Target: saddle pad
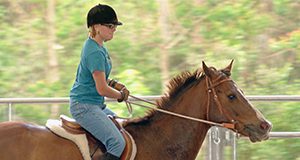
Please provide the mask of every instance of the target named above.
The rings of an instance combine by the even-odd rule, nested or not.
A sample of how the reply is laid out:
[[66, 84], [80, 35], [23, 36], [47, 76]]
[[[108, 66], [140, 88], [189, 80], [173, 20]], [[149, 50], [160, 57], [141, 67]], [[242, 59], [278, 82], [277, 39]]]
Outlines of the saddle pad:
[[82, 155], [84, 160], [91, 160], [91, 158], [89, 154], [90, 153], [89, 150], [88, 142], [85, 134], [76, 134], [76, 135], [68, 133], [65, 129], [60, 126], [62, 126], [61, 121], [57, 120], [49, 119], [46, 123], [46, 127], [53, 132], [58, 135], [69, 140], [70, 140], [76, 144], [80, 151]]

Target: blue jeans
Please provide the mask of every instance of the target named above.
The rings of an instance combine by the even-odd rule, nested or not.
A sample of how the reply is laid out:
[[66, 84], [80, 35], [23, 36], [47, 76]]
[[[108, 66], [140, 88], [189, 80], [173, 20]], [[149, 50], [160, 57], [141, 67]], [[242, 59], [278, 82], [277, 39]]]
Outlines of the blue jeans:
[[104, 105], [96, 105], [92, 104], [80, 103], [76, 101], [71, 100], [70, 105], [70, 110], [71, 114], [76, 121], [85, 129], [89, 132], [96, 138], [104, 144], [108, 152], [118, 157], [120, 157], [125, 147], [125, 143], [126, 143], [123, 137], [118, 129], [115, 125], [107, 116], [108, 115], [116, 115]]

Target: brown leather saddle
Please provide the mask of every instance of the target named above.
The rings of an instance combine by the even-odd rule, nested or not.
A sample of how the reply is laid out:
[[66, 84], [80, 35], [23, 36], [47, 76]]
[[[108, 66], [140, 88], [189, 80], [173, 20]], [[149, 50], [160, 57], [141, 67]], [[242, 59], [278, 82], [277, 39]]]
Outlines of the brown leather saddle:
[[[99, 143], [99, 147], [103, 153], [106, 152], [105, 146], [99, 141], [97, 140], [89, 133], [84, 129], [73, 119], [64, 115], [61, 115], [60, 118], [62, 123], [62, 127], [68, 132], [72, 134], [86, 134], [89, 144], [92, 142], [97, 143], [97, 142]], [[126, 145], [124, 150], [121, 156], [121, 160], [130, 160], [131, 156], [133, 153], [133, 145], [136, 145], [132, 141], [129, 134], [120, 124], [116, 119], [111, 116], [108, 116], [117, 127], [123, 136], [126, 142]]]

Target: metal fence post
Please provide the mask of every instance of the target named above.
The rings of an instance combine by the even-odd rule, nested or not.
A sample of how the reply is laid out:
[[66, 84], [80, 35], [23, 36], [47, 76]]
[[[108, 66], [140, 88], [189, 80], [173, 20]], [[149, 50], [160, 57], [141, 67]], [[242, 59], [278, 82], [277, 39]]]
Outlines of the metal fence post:
[[12, 121], [12, 103], [8, 103], [8, 121]]
[[215, 127], [211, 127], [210, 131], [209, 129], [208, 144], [208, 154], [209, 160], [222, 160], [224, 159], [223, 155], [224, 147], [223, 143], [222, 134], [223, 134], [221, 130], [222, 130], [221, 128], [217, 127], [213, 126]]
[[232, 156], [233, 160], [237, 160], [237, 133], [233, 133], [233, 139], [232, 137], [233, 145], [233, 149], [232, 153], [233, 152], [232, 154], [233, 158]]
[[230, 130], [225, 128], [212, 126], [209, 131], [208, 136], [207, 154], [208, 160], [226, 160], [227, 157], [227, 160], [230, 156], [230, 159], [236, 160], [236, 137], [235, 139], [236, 134]]

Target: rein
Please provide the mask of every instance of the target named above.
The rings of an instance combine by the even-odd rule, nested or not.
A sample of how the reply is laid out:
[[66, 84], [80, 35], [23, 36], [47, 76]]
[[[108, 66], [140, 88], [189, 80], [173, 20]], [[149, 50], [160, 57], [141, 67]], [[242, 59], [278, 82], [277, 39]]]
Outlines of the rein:
[[[208, 77], [206, 77], [206, 81], [208, 93], [207, 112], [207, 120], [196, 118], [173, 112], [162, 109], [156, 107], [160, 107], [158, 105], [154, 103], [147, 100], [130, 95], [129, 96], [134, 99], [145, 102], [154, 106], [152, 107], [130, 101], [129, 100], [125, 101], [126, 104], [131, 118], [132, 116], [132, 108], [131, 104], [133, 104], [141, 107], [155, 110], [163, 113], [182, 118], [194, 121], [208, 124], [216, 126], [224, 127], [226, 128], [235, 130], [235, 126], [236, 122], [232, 119], [230, 115], [226, 114], [228, 113], [223, 107], [218, 98], [215, 88], [223, 82], [232, 81], [231, 79], [225, 79], [217, 83], [212, 85], [212, 84]], [[230, 121], [231, 119], [231, 123], [218, 123], [210, 121], [209, 120], [210, 97], [211, 92], [213, 95], [213, 99], [216, 103], [221, 114], [225, 113], [225, 115]], [[219, 76], [218, 80], [220, 78]]]

